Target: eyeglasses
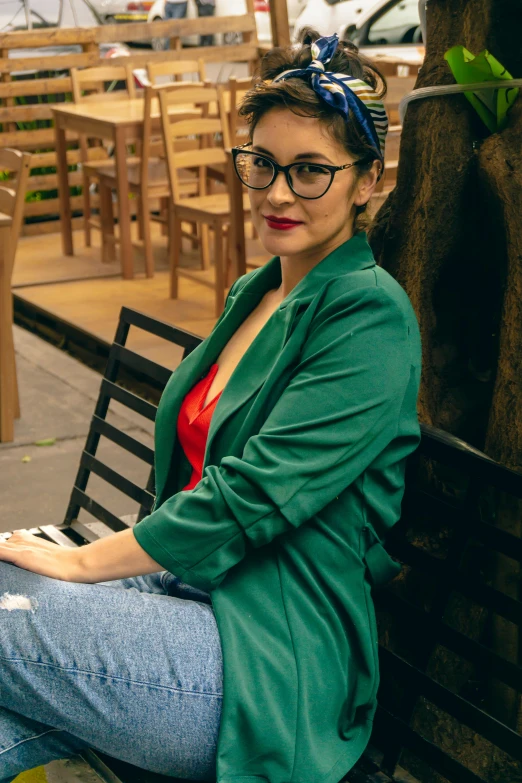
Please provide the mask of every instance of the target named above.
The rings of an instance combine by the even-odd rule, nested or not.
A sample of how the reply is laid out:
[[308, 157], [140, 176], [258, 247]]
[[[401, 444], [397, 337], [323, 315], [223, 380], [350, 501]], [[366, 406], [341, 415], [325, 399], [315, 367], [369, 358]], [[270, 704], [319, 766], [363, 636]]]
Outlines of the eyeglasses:
[[295, 195], [300, 198], [313, 200], [323, 197], [331, 186], [336, 172], [351, 168], [362, 161], [358, 161], [340, 166], [334, 166], [303, 161], [284, 166], [280, 165], [267, 156], [243, 148], [251, 144], [246, 144], [232, 149], [235, 170], [241, 182], [249, 188], [259, 190], [266, 189], [272, 185], [280, 172], [284, 173], [288, 185]]

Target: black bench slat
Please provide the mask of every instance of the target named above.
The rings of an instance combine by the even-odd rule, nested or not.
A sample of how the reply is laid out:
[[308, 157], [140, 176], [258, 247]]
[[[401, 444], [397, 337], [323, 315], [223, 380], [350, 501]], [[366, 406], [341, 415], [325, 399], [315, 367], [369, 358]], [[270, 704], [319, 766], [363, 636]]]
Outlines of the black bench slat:
[[102, 380], [100, 392], [100, 398], [114, 399], [130, 409], [143, 416], [151, 421], [155, 421], [157, 408], [151, 403], [145, 400], [112, 382], [105, 379]]
[[130, 527], [117, 516], [103, 507], [98, 502], [86, 495], [86, 493], [75, 487], [72, 492], [71, 501], [85, 510], [97, 519], [105, 524], [115, 532], [127, 530]]
[[152, 508], [154, 501], [154, 495], [139, 487], [131, 481], [92, 455], [84, 451], [81, 457], [81, 465], [107, 482], [142, 506]]
[[464, 572], [454, 569], [443, 559], [436, 558], [424, 550], [403, 540], [390, 539], [389, 552], [403, 562], [425, 572], [437, 576], [440, 581], [446, 588], [449, 586], [483, 606], [493, 609], [496, 613], [518, 624], [522, 624], [522, 603], [487, 585], [471, 582], [469, 576]]
[[385, 648], [381, 647], [379, 651], [380, 657], [381, 671], [396, 680], [407, 681], [410, 687], [416, 688], [425, 698], [456, 719], [478, 733], [515, 758], [522, 761], [522, 736], [470, 702], [440, 684], [396, 654]]
[[[424, 490], [416, 489], [408, 492], [403, 505], [403, 513], [402, 528], [409, 518], [415, 518], [417, 514], [424, 513], [427, 508], [429, 517], [432, 520], [438, 513], [441, 523], [450, 523], [454, 525], [463, 525], [463, 508], [440, 497], [435, 497]], [[470, 534], [478, 540], [499, 552], [522, 562], [522, 540], [514, 535], [481, 519], [477, 513], [467, 512], [465, 523], [468, 527]]]
[[139, 373], [146, 375], [164, 386], [167, 384], [172, 372], [165, 367], [121, 345], [114, 344], [111, 349], [115, 358], [127, 367], [132, 369]]
[[154, 466], [154, 450], [123, 431], [118, 429], [107, 421], [96, 416], [94, 416], [91, 422], [91, 428], [100, 435], [105, 437], [128, 452], [134, 455], [139, 459], [151, 466]]
[[76, 547], [76, 544], [64, 533], [54, 525], [47, 525], [39, 527], [44, 536], [53, 542], [62, 546], [71, 547]]
[[390, 713], [379, 705], [375, 718], [374, 727], [375, 734], [383, 738], [383, 743], [391, 742], [412, 751], [416, 756], [445, 778], [452, 783], [487, 783], [483, 779], [470, 770], [439, 747], [421, 735], [400, 719]]
[[[96, 530], [94, 530], [78, 520], [74, 520], [67, 526], [88, 543], [92, 543], [106, 536], [100, 536]], [[112, 534], [114, 531], [99, 520], [97, 520], [97, 525], [104, 524], [108, 535]]]
[[[141, 329], [164, 339], [179, 346], [183, 347], [186, 355], [196, 348], [201, 342], [202, 338], [196, 335], [142, 313], [123, 306], [120, 315], [120, 322], [129, 325], [133, 325]], [[115, 342], [123, 344], [126, 340], [118, 340], [116, 336]]]
[[376, 602], [379, 608], [393, 612], [395, 616], [408, 618], [408, 623], [415, 634], [431, 635], [437, 644], [442, 645], [472, 662], [480, 664], [493, 677], [522, 692], [522, 666], [512, 663], [489, 648], [470, 638], [441, 620], [435, 619], [428, 613], [395, 593], [390, 589], [386, 589], [379, 592]]
[[522, 474], [508, 468], [494, 461], [486, 455], [450, 434], [421, 423], [422, 435], [420, 449], [423, 456], [442, 462], [446, 465], [455, 467], [483, 481], [485, 485], [490, 485], [522, 499]]

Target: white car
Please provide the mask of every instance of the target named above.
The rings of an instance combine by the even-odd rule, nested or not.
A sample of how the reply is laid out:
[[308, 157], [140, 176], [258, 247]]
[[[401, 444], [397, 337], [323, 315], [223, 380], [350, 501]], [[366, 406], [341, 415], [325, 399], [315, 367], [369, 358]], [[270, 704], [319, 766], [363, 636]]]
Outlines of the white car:
[[147, 21], [148, 13], [153, 4], [153, 0], [91, 0], [92, 4], [105, 24], [109, 24], [133, 21]]
[[[300, 32], [305, 27], [311, 27], [323, 36], [331, 35], [340, 29], [344, 29], [351, 25], [357, 25], [360, 19], [368, 9], [372, 9], [376, 4], [375, 0], [308, 0], [295, 22], [293, 30], [293, 37], [296, 41]], [[381, 6], [386, 4], [387, 0], [382, 0]]]
[[[246, 4], [245, 0], [216, 0], [216, 5], [215, 16], [227, 16], [244, 15], [246, 12]], [[150, 9], [147, 16], [147, 21], [151, 22], [156, 21], [161, 21], [165, 19], [165, 0], [155, 0], [151, 5]], [[240, 42], [241, 36], [233, 31], [223, 34], [215, 34], [214, 41], [216, 45], [234, 44]], [[197, 18], [198, 16], [195, 0], [188, 0], [188, 5], [186, 18]], [[189, 46], [199, 46], [199, 35], [182, 37], [182, 44]], [[166, 44], [165, 40], [156, 38], [151, 41], [153, 49], [157, 50], [164, 49]]]
[[422, 64], [425, 53], [422, 37], [419, 9], [419, 0], [341, 0], [330, 6], [327, 0], [309, 0], [297, 20], [294, 29], [294, 41], [304, 27], [311, 27], [322, 35], [330, 35], [337, 31], [340, 39], [352, 40], [364, 53], [373, 58], [392, 57], [416, 65]]
[[[0, 4], [0, 32], [34, 29], [84, 27], [94, 27], [101, 24], [101, 20], [89, 0], [31, 0], [27, 14], [24, 5], [18, 0], [3, 0]], [[40, 56], [61, 55], [81, 53], [82, 49], [80, 45], [72, 44], [54, 45], [49, 46], [23, 49], [10, 49], [9, 58], [34, 57], [36, 67]], [[99, 47], [101, 57], [123, 56], [130, 54], [128, 47], [119, 43], [101, 43]]]
[[7, 32], [18, 30], [25, 30], [29, 27], [36, 29], [51, 27], [86, 27], [100, 25], [100, 19], [88, 0], [39, 0], [31, 0], [26, 16], [25, 4], [19, 0], [3, 0], [0, 4], [0, 32]]
[[419, 11], [419, 0], [388, 0], [388, 2], [375, 2], [371, 8], [364, 12], [356, 25], [343, 26], [338, 30], [339, 36], [352, 40], [362, 52], [376, 60], [383, 57], [395, 59], [418, 66], [422, 64], [425, 55]]

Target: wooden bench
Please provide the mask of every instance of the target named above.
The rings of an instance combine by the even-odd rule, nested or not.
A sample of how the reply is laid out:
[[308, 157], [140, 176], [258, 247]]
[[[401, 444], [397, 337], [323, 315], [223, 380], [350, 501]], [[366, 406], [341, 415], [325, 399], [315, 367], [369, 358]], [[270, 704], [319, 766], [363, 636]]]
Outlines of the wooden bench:
[[[522, 736], [489, 708], [484, 694], [493, 681], [517, 693], [522, 692], [522, 667], [486, 638], [492, 617], [508, 620], [513, 633], [521, 633], [522, 602], [501, 584], [504, 571], [522, 562], [522, 540], [501, 525], [504, 514], [522, 509], [522, 475], [499, 465], [463, 441], [432, 427], [423, 426], [420, 447], [408, 460], [402, 516], [386, 542], [389, 552], [404, 564], [401, 574], [386, 586], [373, 592], [378, 617], [381, 678], [378, 707], [371, 743], [361, 760], [345, 779], [346, 783], [432, 782], [434, 771], [451, 783], [486, 783], [510, 780], [507, 770], [496, 778], [488, 777], [484, 766], [495, 753], [511, 760], [511, 771], [522, 768]], [[199, 344], [200, 338], [124, 307], [111, 351], [64, 523], [30, 530], [60, 544], [81, 545], [127, 527], [134, 522], [100, 505], [90, 493], [90, 478], [96, 475], [136, 502], [137, 518], [142, 518], [153, 507], [153, 450], [106, 421], [111, 402], [115, 400], [149, 421], [154, 421], [158, 397], [172, 372], [128, 349], [129, 330], [142, 329], [177, 345], [180, 359]], [[82, 757], [106, 783], [182, 783], [173, 778], [152, 774], [90, 750]], [[106, 438], [141, 459], [145, 466], [143, 487], [136, 485], [100, 459], [99, 446]]]

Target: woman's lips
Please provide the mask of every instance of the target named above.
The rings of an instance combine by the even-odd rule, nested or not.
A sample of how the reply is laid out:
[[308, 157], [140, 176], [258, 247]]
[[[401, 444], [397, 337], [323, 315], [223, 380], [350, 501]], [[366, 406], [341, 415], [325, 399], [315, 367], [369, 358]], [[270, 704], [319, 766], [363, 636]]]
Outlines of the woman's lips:
[[289, 218], [283, 217], [278, 217], [271, 215], [263, 216], [269, 228], [277, 230], [289, 230], [303, 224], [302, 221], [295, 221]]

